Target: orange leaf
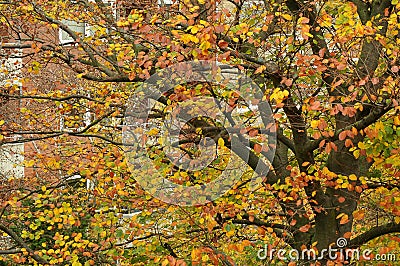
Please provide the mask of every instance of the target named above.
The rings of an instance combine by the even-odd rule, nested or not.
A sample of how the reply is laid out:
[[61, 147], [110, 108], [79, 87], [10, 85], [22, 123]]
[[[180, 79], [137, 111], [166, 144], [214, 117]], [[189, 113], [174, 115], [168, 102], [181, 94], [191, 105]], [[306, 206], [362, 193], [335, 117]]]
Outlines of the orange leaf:
[[339, 140], [341, 140], [341, 141], [345, 139], [347, 136], [347, 131], [342, 131], [339, 135]]
[[330, 153], [332, 148], [330, 144], [331, 143], [328, 143], [325, 148], [325, 151], [328, 155]]
[[342, 236], [348, 239], [351, 238], [352, 234], [351, 232], [347, 232]]
[[349, 222], [348, 216], [349, 215], [345, 214], [341, 217], [340, 224], [345, 224]]
[[355, 187], [356, 192], [361, 193], [362, 191], [362, 187], [358, 186]]
[[349, 139], [346, 139], [345, 142], [345, 146], [348, 147], [353, 146], [353, 142]]
[[262, 150], [262, 146], [259, 144], [255, 144], [254, 146], [254, 150], [256, 153], [260, 153]]
[[254, 221], [254, 215], [249, 215], [249, 221], [252, 222]]
[[258, 130], [254, 129], [250, 129], [248, 133], [250, 137], [254, 137], [258, 135]]
[[365, 211], [363, 210], [357, 210], [359, 211], [355, 211], [353, 214], [354, 219], [357, 220], [361, 220], [363, 219], [365, 215]]
[[357, 129], [354, 127], [352, 127], [352, 133], [355, 135], [359, 134], [358, 133]]
[[322, 140], [319, 145], [319, 148], [322, 148], [325, 144], [326, 141], [324, 140]]
[[338, 199], [339, 203], [343, 203], [345, 200], [345, 198], [343, 197], [339, 197]]
[[266, 66], [264, 65], [260, 65], [262, 66], [258, 67], [254, 73], [255, 74], [262, 73], [265, 69], [266, 71]]
[[335, 143], [331, 142], [330, 144], [335, 152], [339, 151], [338, 150], [337, 145]]
[[305, 225], [300, 227], [299, 230], [301, 232], [305, 232], [309, 231], [310, 227], [310, 225], [308, 224]]

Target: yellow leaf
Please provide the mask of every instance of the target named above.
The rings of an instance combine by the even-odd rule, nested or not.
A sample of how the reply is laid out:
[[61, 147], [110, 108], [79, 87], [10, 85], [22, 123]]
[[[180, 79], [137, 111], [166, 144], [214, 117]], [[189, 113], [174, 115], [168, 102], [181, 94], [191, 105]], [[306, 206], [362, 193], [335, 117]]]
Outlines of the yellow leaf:
[[287, 14], [283, 14], [281, 15], [284, 19], [289, 20], [293, 19], [292, 18], [291, 15]]
[[221, 138], [219, 138], [218, 141], [218, 146], [223, 147], [224, 147], [224, 140]]
[[355, 181], [357, 180], [357, 176], [353, 174], [352, 173], [349, 177], [350, 180]]
[[31, 161], [27, 161], [25, 164], [26, 167], [32, 167], [35, 163], [35, 161], [33, 160], [29, 160]]
[[396, 126], [400, 125], [400, 117], [399, 116], [395, 116], [397, 117], [394, 117], [394, 123]]
[[208, 22], [204, 20], [200, 20], [200, 24], [206, 26], [208, 25]]
[[319, 123], [319, 120], [312, 120], [314, 121], [310, 121], [312, 122], [310, 123], [312, 128], [314, 128], [314, 129], [318, 127]]
[[225, 234], [229, 237], [230, 237], [234, 235], [235, 233], [235, 231], [233, 230], [229, 231]]
[[203, 41], [200, 45], [199, 47], [203, 50], [207, 50], [211, 47], [211, 43], [207, 41]]
[[160, 131], [156, 128], [152, 128], [148, 133], [147, 135], [152, 136], [154, 136], [158, 134], [159, 132]]
[[192, 26], [191, 29], [190, 28], [192, 34], [196, 34], [198, 32], [199, 28], [199, 27], [195, 25], [196, 26]]
[[353, 153], [354, 156], [357, 160], [360, 155], [360, 150], [355, 150]]

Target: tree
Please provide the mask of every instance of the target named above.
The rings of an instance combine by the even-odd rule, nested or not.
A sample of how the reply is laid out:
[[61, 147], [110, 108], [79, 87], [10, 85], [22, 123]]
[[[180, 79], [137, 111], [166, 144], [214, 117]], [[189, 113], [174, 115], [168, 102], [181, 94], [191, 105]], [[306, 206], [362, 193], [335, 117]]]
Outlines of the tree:
[[[305, 248], [319, 250], [340, 246], [337, 239], [346, 240], [348, 248], [358, 248], [380, 238], [388, 247], [397, 248], [400, 229], [399, 165], [398, 161], [400, 122], [398, 102], [399, 3], [386, 0], [354, 1], [178, 1], [170, 5], [159, 6], [154, 3], [132, 4], [128, 1], [116, 1], [110, 5], [102, 1], [37, 1], [19, 0], [1, 3], [1, 20], [13, 42], [2, 43], [4, 57], [18, 56], [23, 58], [24, 87], [21, 94], [13, 85], [0, 95], [6, 99], [20, 99], [23, 107], [19, 109], [26, 122], [20, 124], [4, 121], [2, 143], [23, 142], [34, 143], [42, 152], [24, 163], [26, 167], [35, 167], [36, 177], [25, 184], [21, 180], [8, 178], [2, 187], [7, 193], [4, 197], [0, 228], [12, 241], [12, 246], [2, 251], [3, 259], [22, 263], [96, 265], [116, 260], [125, 265], [169, 264], [174, 265], [213, 263], [253, 265], [259, 263], [257, 252], [266, 242], [277, 250], [284, 243], [299, 251]], [[261, 148], [267, 132], [254, 125], [245, 127], [248, 131], [228, 134], [220, 122], [204, 117], [188, 122], [179, 134], [181, 150], [188, 156], [194, 156], [201, 139], [208, 137], [217, 142], [221, 156], [204, 170], [184, 170], [174, 167], [163, 149], [163, 143], [145, 139], [147, 155], [164, 175], [174, 182], [189, 185], [206, 183], [218, 176], [226, 165], [227, 152], [241, 153], [231, 143], [234, 136], [248, 140], [242, 143], [248, 151], [247, 170], [238, 183], [221, 198], [201, 206], [182, 207], [165, 203], [146, 194], [135, 181], [122, 150], [121, 127], [129, 98], [139, 94], [141, 85], [153, 74], [176, 63], [195, 60], [215, 60], [235, 67], [258, 84], [265, 97], [261, 100], [271, 105], [276, 124], [269, 128], [277, 133], [276, 147]], [[240, 97], [226, 86], [191, 82], [163, 93], [147, 118], [162, 124], [173, 107], [188, 99], [199, 96], [212, 96], [234, 108], [240, 105]], [[268, 175], [257, 166], [268, 162], [268, 148], [276, 148]], [[254, 173], [262, 179], [262, 185], [253, 191], [247, 184]], [[162, 139], [162, 134], [156, 128], [147, 132], [148, 138]], [[123, 211], [134, 208], [135, 214], [129, 219], [122, 219]], [[331, 259], [326, 253], [317, 263], [328, 264]], [[66, 36], [63, 42], [59, 42], [60, 31]], [[15, 140], [6, 137], [23, 136]], [[249, 121], [254, 114], [248, 112]]]

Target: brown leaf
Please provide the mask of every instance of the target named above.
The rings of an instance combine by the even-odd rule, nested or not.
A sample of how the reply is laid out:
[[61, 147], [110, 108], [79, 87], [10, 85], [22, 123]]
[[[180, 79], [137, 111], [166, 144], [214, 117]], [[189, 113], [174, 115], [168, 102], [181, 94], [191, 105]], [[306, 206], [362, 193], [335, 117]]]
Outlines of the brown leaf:
[[228, 42], [224, 41], [225, 40], [221, 40], [218, 42], [218, 46], [223, 49], [227, 48], [228, 46]]

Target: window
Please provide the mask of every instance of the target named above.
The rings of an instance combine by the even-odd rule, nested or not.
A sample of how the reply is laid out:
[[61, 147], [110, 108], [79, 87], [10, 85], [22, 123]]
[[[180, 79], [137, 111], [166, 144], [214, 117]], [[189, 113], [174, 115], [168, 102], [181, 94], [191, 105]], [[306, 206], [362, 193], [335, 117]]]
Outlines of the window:
[[0, 174], [2, 178], [8, 178], [12, 177], [16, 178], [20, 178], [24, 177], [24, 168], [23, 164], [24, 158], [23, 154], [24, 150], [24, 143], [19, 143], [15, 144], [7, 144], [0, 146]]
[[[82, 37], [92, 36], [94, 34], [93, 29], [88, 23], [70, 20], [65, 20], [64, 18], [61, 22], [78, 35]], [[104, 3], [105, 8], [103, 7], [101, 12], [105, 14], [109, 14], [111, 10], [111, 12], [113, 17], [113, 19], [117, 20], [118, 19], [118, 15], [117, 8], [115, 0], [103, 0], [103, 5]], [[75, 43], [75, 40], [65, 31], [61, 29], [60, 28], [59, 35], [59, 39], [61, 44], [71, 44]], [[93, 3], [93, 5], [97, 5], [98, 4], [93, 1], [89, 1]]]
[[[6, 59], [1, 60], [0, 73], [0, 92], [3, 94], [16, 93], [22, 89], [22, 83], [20, 78], [22, 63], [21, 57], [22, 53], [18, 50], [17, 51], [13, 51], [13, 53], [6, 56]], [[19, 100], [9, 98], [5, 95], [0, 97], [0, 120], [5, 119], [1, 117], [8, 113], [12, 112], [16, 113], [16, 110], [12, 111], [9, 108], [13, 106], [16, 108], [19, 104], [18, 105]], [[5, 53], [7, 52], [1, 49], [0, 53]], [[7, 103], [7, 107], [3, 106]]]
[[[23, 124], [23, 121], [21, 113], [19, 109], [21, 106], [21, 99], [13, 98], [8, 95], [16, 95], [21, 94], [22, 90], [21, 72], [22, 64], [22, 52], [19, 50], [14, 50], [6, 55], [4, 59], [1, 60], [0, 65], [0, 120], [4, 120], [5, 124], [3, 130], [7, 132], [8, 131], [13, 131], [12, 127], [13, 128], [18, 127]], [[14, 135], [9, 135], [5, 138], [11, 137], [11, 141], [15, 141], [18, 136]], [[1, 53], [6, 53], [6, 50], [0, 50]], [[4, 147], [0, 146], [0, 150]], [[5, 139], [4, 142], [8, 142]]]
[[117, 19], [117, 11], [116, 4], [114, 0], [103, 0], [103, 2], [106, 7], [111, 7], [109, 8], [113, 11], [112, 12], [114, 19]]
[[0, 53], [5, 56], [3, 57], [6, 59], [1, 59], [1, 63], [0, 80], [1, 86], [7, 86], [13, 84], [20, 84], [20, 80], [19, 78], [21, 73], [22, 63], [22, 50], [20, 49], [16, 49], [11, 52], [4, 50], [0, 50]]
[[[79, 22], [68, 20], [62, 20], [63, 25], [64, 24], [70, 29], [78, 35], [81, 36], [85, 36], [87, 32], [89, 29], [90, 28], [86, 26], [84, 22]], [[59, 39], [60, 37], [60, 42], [64, 44], [67, 43], [74, 43], [75, 41], [67, 32], [61, 29], [60, 28]]]
[[161, 6], [169, 7], [170, 6], [173, 4], [173, 0], [158, 0], [158, 5]]

